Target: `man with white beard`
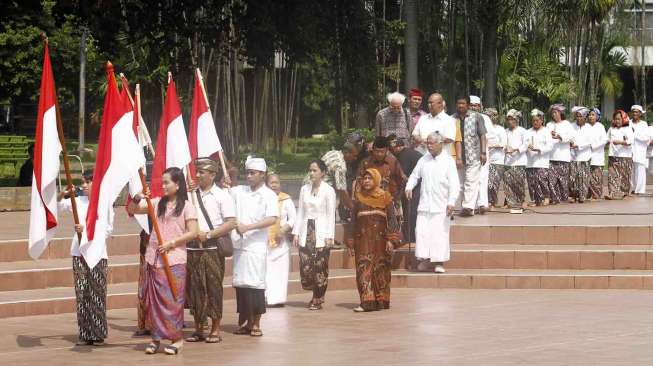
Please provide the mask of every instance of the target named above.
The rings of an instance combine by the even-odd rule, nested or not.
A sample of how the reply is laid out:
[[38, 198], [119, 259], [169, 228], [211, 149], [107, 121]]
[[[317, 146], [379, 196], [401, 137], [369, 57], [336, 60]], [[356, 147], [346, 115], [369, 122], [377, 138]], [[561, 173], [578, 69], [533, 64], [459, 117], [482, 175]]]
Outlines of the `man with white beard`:
[[412, 191], [421, 179], [421, 185], [415, 233], [416, 239], [416, 245], [415, 254], [417, 258], [423, 260], [418, 266], [418, 270], [426, 270], [429, 262], [435, 263], [435, 273], [445, 273], [443, 263], [450, 259], [450, 242], [449, 238], [451, 217], [460, 191], [460, 184], [455, 162], [450, 154], [442, 153], [444, 137], [435, 132], [428, 135], [426, 141], [427, 153], [418, 161], [417, 165], [411, 174], [405, 189], [406, 199], [411, 200], [413, 195]]

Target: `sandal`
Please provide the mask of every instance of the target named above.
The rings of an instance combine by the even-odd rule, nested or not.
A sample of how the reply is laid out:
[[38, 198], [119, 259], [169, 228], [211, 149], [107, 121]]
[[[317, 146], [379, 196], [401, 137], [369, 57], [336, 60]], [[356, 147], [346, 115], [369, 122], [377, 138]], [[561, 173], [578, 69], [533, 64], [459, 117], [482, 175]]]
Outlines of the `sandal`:
[[363, 307], [359, 305], [358, 307], [357, 305], [357, 307], [353, 309], [353, 311], [358, 313], [362, 312], [366, 312], [366, 311]]
[[263, 336], [262, 330], [259, 328], [257, 329], [252, 329], [250, 333], [250, 336], [255, 337], [259, 337]]
[[240, 327], [240, 328], [233, 332], [233, 334], [238, 335], [247, 335], [251, 333], [251, 329], [250, 329], [246, 327]]
[[173, 345], [169, 345], [164, 348], [164, 352], [168, 355], [176, 355], [181, 351], [181, 347], [180, 347]]
[[307, 309], [312, 310], [320, 310], [322, 309], [322, 305], [318, 303], [316, 305], [315, 303], [313, 304]]
[[209, 335], [205, 340], [206, 343], [221, 343], [222, 341], [222, 337], [219, 335]]
[[148, 355], [154, 354], [156, 353], [160, 345], [160, 343], [156, 343], [152, 342], [153, 343], [148, 344], [145, 349], [145, 354], [150, 354]]
[[190, 337], [186, 338], [185, 341], [190, 342], [202, 342], [206, 340], [206, 338], [203, 334], [199, 333], [193, 333]]

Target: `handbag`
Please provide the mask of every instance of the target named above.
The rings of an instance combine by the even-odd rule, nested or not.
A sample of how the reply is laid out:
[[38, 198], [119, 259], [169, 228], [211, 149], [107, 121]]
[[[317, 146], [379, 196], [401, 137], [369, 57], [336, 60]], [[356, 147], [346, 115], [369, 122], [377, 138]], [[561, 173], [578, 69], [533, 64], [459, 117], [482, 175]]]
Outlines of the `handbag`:
[[[217, 248], [218, 255], [222, 257], [231, 257], [233, 254], [233, 244], [231, 239], [229, 233], [224, 235], [217, 238], [212, 238], [207, 240], [204, 246], [206, 248]], [[200, 208], [207, 224], [210, 230], [214, 229], [209, 216], [203, 204], [199, 190], [196, 191], [197, 196], [197, 200]]]

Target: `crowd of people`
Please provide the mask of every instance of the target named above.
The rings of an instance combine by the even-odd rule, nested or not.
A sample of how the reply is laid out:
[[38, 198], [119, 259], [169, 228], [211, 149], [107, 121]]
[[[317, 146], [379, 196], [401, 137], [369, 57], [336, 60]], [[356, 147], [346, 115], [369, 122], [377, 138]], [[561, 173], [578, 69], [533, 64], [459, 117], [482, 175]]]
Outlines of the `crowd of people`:
[[[447, 114], [443, 96], [435, 92], [428, 97], [428, 113], [420, 109], [423, 93], [413, 88], [407, 98], [399, 93], [388, 94], [388, 107], [378, 111], [375, 123], [376, 136], [370, 147], [358, 132], [347, 136], [342, 146], [310, 162], [295, 206], [292, 196], [282, 191], [280, 176], [268, 171], [265, 159], [250, 157], [245, 163], [245, 185], [230, 186], [237, 168], [224, 172], [212, 158], [198, 158], [194, 163], [197, 172], [194, 180], [188, 180], [180, 168], [168, 168], [163, 175], [163, 197], [151, 199], [157, 219], [149, 225], [161, 233], [162, 243], [155, 236], [141, 232], [141, 263], [139, 279], [138, 335], [152, 337], [144, 352], [156, 354], [163, 339], [171, 342], [162, 349], [168, 354], [178, 354], [185, 342], [221, 343], [220, 324], [223, 314], [223, 286], [226, 257], [233, 257], [233, 282], [239, 319], [235, 334], [262, 337], [261, 318], [267, 308], [283, 306], [286, 301], [291, 247], [298, 249], [301, 286], [312, 294], [306, 308], [317, 312], [323, 308], [328, 287], [330, 250], [344, 244], [355, 262], [359, 303], [354, 312], [376, 311], [390, 308], [392, 252], [403, 243], [414, 243], [418, 270], [445, 273], [444, 263], [450, 259], [449, 231], [455, 207], [461, 205], [459, 216], [467, 217], [503, 206], [517, 211], [525, 207], [603, 199], [622, 199], [630, 195], [644, 193], [653, 128], [641, 119], [645, 109], [636, 105], [631, 108], [632, 118], [619, 109], [612, 116], [612, 126], [606, 131], [600, 121], [601, 113], [597, 108], [574, 107], [571, 112], [574, 122], [567, 121], [563, 104], [553, 104], [549, 109], [551, 121], [545, 124], [545, 113], [535, 108], [530, 113], [531, 128], [524, 129], [521, 112], [511, 109], [505, 115], [505, 128], [495, 108], [482, 109], [480, 97], [458, 96], [454, 114]], [[85, 240], [83, 225], [76, 226], [72, 245], [80, 345], [101, 345], [107, 336], [106, 315], [107, 256], [91, 271], [79, 254], [79, 240]], [[127, 207], [129, 214], [148, 213], [149, 191], [134, 196]], [[184, 308], [190, 308], [195, 330], [190, 337], [183, 338]], [[603, 195], [603, 169], [605, 162], [605, 145], [608, 145], [608, 192]], [[85, 173], [82, 182], [82, 197], [92, 190], [92, 173]], [[336, 219], [345, 224], [344, 243], [336, 242]], [[80, 199], [77, 207], [83, 223], [88, 200]], [[70, 209], [70, 201], [59, 196], [61, 209]], [[505, 199], [498, 201], [502, 186]], [[531, 199], [526, 201], [526, 187]]]

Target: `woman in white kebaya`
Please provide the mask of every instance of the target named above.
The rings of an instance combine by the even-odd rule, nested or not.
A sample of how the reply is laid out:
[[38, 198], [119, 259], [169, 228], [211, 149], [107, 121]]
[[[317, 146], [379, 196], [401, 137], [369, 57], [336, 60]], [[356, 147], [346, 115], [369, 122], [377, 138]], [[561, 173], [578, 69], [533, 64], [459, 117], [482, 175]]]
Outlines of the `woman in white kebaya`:
[[549, 197], [549, 160], [550, 154], [553, 144], [553, 140], [549, 131], [543, 126], [544, 122], [544, 113], [538, 109], [531, 110], [531, 119], [532, 127], [527, 132], [526, 138], [528, 144], [526, 174], [530, 196], [532, 201], [528, 206], [537, 206], [548, 205]]
[[506, 119], [508, 127], [506, 132], [507, 136], [507, 141], [505, 149], [505, 175], [506, 197], [508, 205], [512, 208], [522, 208], [525, 197], [525, 192], [526, 174], [525, 169], [527, 161], [526, 153], [528, 146], [525, 129], [518, 124], [521, 117], [521, 112], [512, 109], [507, 112]]
[[591, 147], [592, 133], [592, 127], [585, 123], [589, 110], [585, 107], [578, 107], [575, 113], [575, 122], [573, 126], [575, 133], [571, 145], [572, 158], [570, 176], [570, 202], [584, 202], [587, 196], [589, 187], [590, 168], [589, 166], [592, 155]]
[[605, 164], [605, 146], [608, 141], [607, 134], [605, 128], [601, 122], [601, 113], [598, 108], [594, 108], [588, 112], [588, 120], [592, 129], [591, 138], [591, 144], [592, 156], [590, 162], [590, 179], [588, 187], [588, 197], [592, 200], [600, 200], [603, 196], [603, 168]]
[[632, 130], [628, 125], [628, 115], [622, 110], [618, 110], [613, 113], [612, 122], [612, 126], [608, 131], [609, 147], [608, 192], [606, 199], [622, 199], [629, 195], [631, 181], [630, 177], [632, 169], [632, 143], [634, 134]]
[[490, 210], [497, 206], [498, 202], [498, 193], [501, 185], [504, 179], [505, 161], [506, 133], [504, 127], [500, 124], [498, 111], [494, 108], [487, 108], [483, 111], [490, 117], [493, 127], [486, 132], [486, 138], [488, 149], [489, 172], [488, 185], [488, 198]]
[[634, 139], [632, 147], [633, 168], [631, 186], [631, 193], [637, 194], [641, 194], [645, 193], [646, 187], [646, 181], [647, 171], [649, 164], [647, 153], [648, 148], [651, 141], [651, 136], [649, 131], [649, 127], [646, 121], [642, 120], [641, 116], [645, 113], [643, 107], [639, 105], [633, 105], [631, 108], [632, 121], [631, 126], [634, 133]]
[[570, 122], [565, 119], [565, 107], [561, 104], [555, 104], [550, 107], [550, 110], [553, 121], [547, 123], [547, 129], [549, 130], [554, 141], [554, 145], [550, 157], [550, 196], [551, 204], [555, 204], [568, 201], [571, 153], [570, 150], [570, 144], [574, 136], [574, 130]]

